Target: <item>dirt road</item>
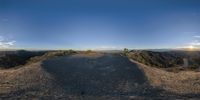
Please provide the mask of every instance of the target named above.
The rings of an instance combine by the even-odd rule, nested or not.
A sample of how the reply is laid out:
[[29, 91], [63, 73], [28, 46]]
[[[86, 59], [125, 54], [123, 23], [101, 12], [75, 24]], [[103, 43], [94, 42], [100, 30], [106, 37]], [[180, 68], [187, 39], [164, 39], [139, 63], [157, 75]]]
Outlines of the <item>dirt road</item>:
[[48, 61], [43, 62], [43, 68], [48, 72], [54, 76], [56, 80], [54, 81], [58, 84], [65, 90], [66, 94], [70, 95], [85, 96], [94, 96], [101, 97], [99, 96], [120, 97], [128, 98], [133, 97], [159, 97], [160, 95], [161, 90], [156, 89], [151, 87], [148, 83], [142, 71], [138, 69], [137, 65], [129, 61], [129, 59], [118, 54], [104, 54], [104, 55], [97, 57], [90, 57], [82, 55], [76, 55], [61, 57], [59, 57], [47, 60]]
[[35, 63], [16, 69], [1, 71], [0, 76], [0, 100], [25, 100], [29, 99], [44, 100], [166, 100], [187, 99], [196, 97], [198, 100], [199, 96], [191, 95], [190, 94], [186, 95], [185, 94], [181, 95], [176, 94], [164, 91], [164, 90], [152, 87], [149, 83], [146, 77], [143, 72], [139, 69], [140, 65], [135, 62], [131, 62], [127, 57], [122, 56], [118, 53], [119, 54], [107, 53], [103, 54], [99, 53], [98, 54], [94, 53], [90, 54], [78, 53], [78, 54], [59, 57], [55, 57], [47, 60]]

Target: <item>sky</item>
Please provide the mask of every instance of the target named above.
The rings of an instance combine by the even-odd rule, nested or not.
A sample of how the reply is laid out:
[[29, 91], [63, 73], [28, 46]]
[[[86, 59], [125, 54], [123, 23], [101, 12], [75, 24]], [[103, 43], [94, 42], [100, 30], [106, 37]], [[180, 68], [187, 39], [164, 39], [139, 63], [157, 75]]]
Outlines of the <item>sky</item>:
[[0, 49], [66, 49], [120, 49], [124, 48], [139, 49], [151, 49], [174, 48], [191, 47], [200, 48], [200, 0], [0, 0]]

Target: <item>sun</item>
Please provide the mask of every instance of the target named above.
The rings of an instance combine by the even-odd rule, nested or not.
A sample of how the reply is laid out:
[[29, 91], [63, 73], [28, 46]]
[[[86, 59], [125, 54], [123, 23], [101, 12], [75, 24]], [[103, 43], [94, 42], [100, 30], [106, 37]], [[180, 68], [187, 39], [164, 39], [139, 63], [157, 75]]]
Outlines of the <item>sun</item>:
[[195, 48], [195, 47], [191, 45], [191, 46], [188, 47], [189, 50], [194, 50]]
[[190, 45], [192, 46], [189, 46], [189, 49], [194, 49], [194, 46]]

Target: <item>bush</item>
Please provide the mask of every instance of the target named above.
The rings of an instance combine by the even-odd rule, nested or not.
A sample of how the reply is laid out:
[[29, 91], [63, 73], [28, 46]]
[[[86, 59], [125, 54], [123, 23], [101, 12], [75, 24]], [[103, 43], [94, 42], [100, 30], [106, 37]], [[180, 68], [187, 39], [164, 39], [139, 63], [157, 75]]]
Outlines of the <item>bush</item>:
[[126, 55], [129, 53], [129, 50], [126, 48], [125, 47], [123, 52], [125, 56]]
[[86, 53], [92, 53], [94, 51], [90, 50], [87, 50]]

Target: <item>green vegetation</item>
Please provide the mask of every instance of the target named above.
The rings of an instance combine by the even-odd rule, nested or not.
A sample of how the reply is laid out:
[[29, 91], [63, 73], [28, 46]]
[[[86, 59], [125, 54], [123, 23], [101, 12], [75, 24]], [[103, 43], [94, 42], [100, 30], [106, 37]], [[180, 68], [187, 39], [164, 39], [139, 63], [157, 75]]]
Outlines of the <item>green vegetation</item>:
[[193, 58], [189, 60], [189, 67], [192, 69], [198, 69], [200, 66], [200, 61], [199, 63], [200, 59], [196, 58]]
[[123, 52], [125, 56], [126, 55], [129, 53], [129, 50], [126, 48], [125, 47]]
[[94, 51], [90, 50], [88, 50], [84, 53], [92, 53]]
[[0, 63], [0, 68], [5, 68], [5, 69], [21, 65], [24, 65], [27, 61], [29, 59], [32, 57], [36, 56], [40, 56], [44, 54], [45, 52], [46, 51], [42, 51], [38, 52], [40, 51], [35, 52], [37, 51], [31, 51], [33, 52], [30, 51], [20, 50], [18, 51], [11, 51], [3, 52], [3, 51], [1, 52]]
[[0, 68], [2, 69], [6, 69], [21, 65], [23, 65], [27, 63], [31, 63], [44, 60], [48, 58], [59, 56], [63, 56], [75, 53], [77, 52], [72, 50], [52, 51], [30, 51], [20, 50], [18, 51], [13, 51], [1, 52], [0, 63]]
[[200, 67], [200, 52], [194, 52], [178, 51], [174, 51], [158, 52], [151, 51], [139, 50], [133, 50], [129, 52], [127, 56], [132, 59], [139, 62], [152, 67], [163, 68], [168, 68], [183, 67], [184, 64], [183, 59], [183, 58], [187, 58], [188, 60], [188, 64], [187, 69], [196, 69]]
[[45, 54], [45, 55], [49, 57], [52, 56], [52, 57], [57, 56], [63, 56], [71, 54], [76, 53], [76, 51], [70, 50], [62, 50], [60, 51], [49, 52]]
[[31, 63], [45, 60], [50, 58], [62, 56], [67, 56], [68, 55], [78, 53], [76, 51], [69, 49], [71, 50], [66, 50], [54, 51], [50, 51], [45, 53], [44, 55], [40, 56], [33, 57], [27, 62], [30, 63]]
[[176, 66], [179, 66], [183, 64], [182, 58], [179, 57], [171, 54], [170, 53], [162, 52], [163, 53], [159, 52], [145, 51], [136, 51], [131, 54], [130, 55], [130, 56], [132, 59], [147, 65], [155, 67], [164, 68]]

